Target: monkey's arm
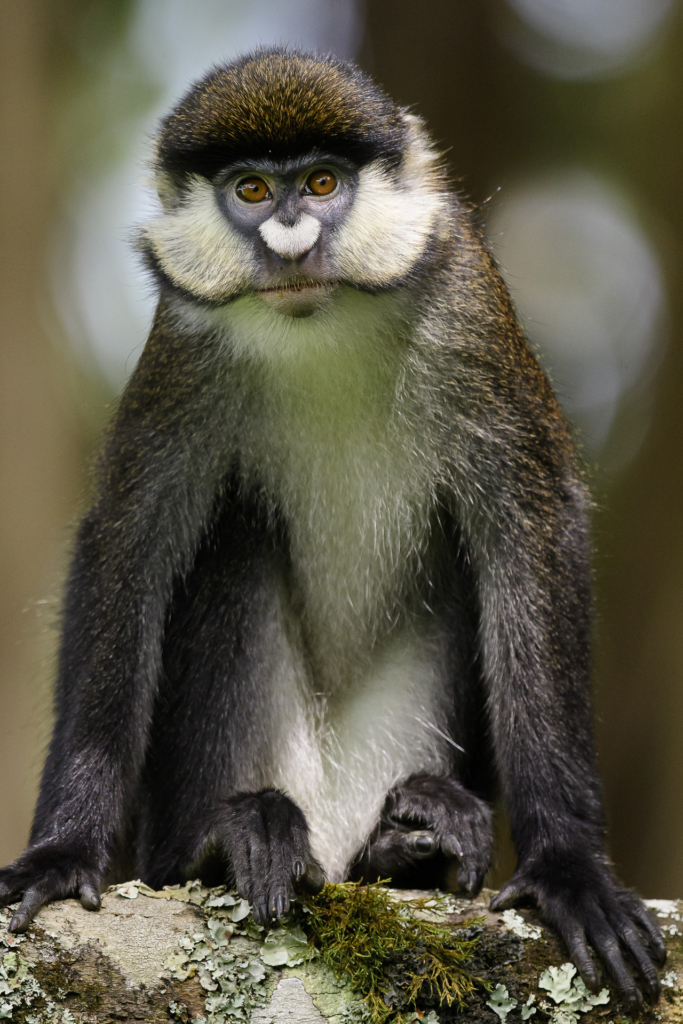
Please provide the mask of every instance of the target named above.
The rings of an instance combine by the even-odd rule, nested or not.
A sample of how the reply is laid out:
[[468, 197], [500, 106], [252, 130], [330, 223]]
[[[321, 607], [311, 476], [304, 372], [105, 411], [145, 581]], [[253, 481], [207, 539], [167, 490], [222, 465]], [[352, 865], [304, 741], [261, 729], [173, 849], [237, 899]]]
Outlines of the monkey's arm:
[[156, 682], [166, 607], [174, 575], [183, 572], [211, 505], [222, 467], [215, 462], [216, 444], [206, 445], [208, 434], [221, 430], [220, 413], [207, 414], [206, 400], [216, 374], [211, 368], [211, 353], [176, 338], [162, 311], [158, 315], [149, 341], [119, 407], [101, 460], [99, 494], [79, 530], [66, 596], [56, 698], [56, 724], [44, 772], [29, 847], [14, 863], [0, 872], [0, 901], [5, 904], [24, 899], [11, 924], [12, 931], [24, 930], [40, 906], [50, 899], [79, 895], [85, 907], [99, 905], [98, 885], [127, 812], [145, 751]]
[[626, 1000], [635, 1007], [641, 996], [625, 962], [635, 963], [646, 992], [655, 999], [660, 989], [653, 960], [664, 961], [664, 943], [640, 901], [616, 882], [604, 849], [605, 831], [600, 788], [594, 756], [589, 686], [590, 656], [590, 577], [587, 497], [577, 470], [572, 445], [557, 404], [544, 377], [519, 336], [512, 334], [478, 366], [477, 402], [458, 442], [461, 462], [458, 474], [460, 508], [477, 582], [480, 622], [480, 656], [488, 697], [491, 733], [518, 856], [518, 870], [496, 899], [494, 909], [500, 909], [531, 897], [562, 936], [587, 986], [596, 988], [599, 979], [587, 943], [597, 950]]

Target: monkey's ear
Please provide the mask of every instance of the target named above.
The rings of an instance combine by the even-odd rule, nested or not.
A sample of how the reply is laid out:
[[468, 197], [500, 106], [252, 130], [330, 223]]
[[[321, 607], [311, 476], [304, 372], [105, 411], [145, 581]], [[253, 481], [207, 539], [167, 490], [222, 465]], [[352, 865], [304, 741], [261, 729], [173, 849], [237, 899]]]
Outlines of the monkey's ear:
[[170, 173], [159, 167], [155, 167], [153, 175], [149, 182], [150, 188], [153, 188], [156, 192], [162, 207], [167, 212], [171, 212], [177, 209], [185, 195], [186, 189], [180, 189]]

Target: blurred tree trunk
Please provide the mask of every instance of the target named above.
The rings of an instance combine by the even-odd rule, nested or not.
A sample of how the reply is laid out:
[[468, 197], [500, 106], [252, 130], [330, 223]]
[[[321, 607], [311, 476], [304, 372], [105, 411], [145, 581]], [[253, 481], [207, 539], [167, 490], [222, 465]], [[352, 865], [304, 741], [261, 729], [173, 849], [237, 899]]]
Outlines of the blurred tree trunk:
[[25, 0], [0, 4], [0, 424], [0, 778], [0, 865], [17, 855], [27, 837], [43, 743], [48, 733], [49, 696], [44, 682], [50, 668], [39, 660], [47, 660], [50, 642], [36, 641], [38, 634], [47, 632], [46, 600], [52, 599], [56, 560], [65, 543], [65, 527], [75, 508], [83, 454], [83, 425], [78, 416], [70, 361], [47, 330], [51, 317], [46, 281], [46, 254], [49, 249], [60, 185], [54, 153], [54, 94], [60, 32], [67, 32], [76, 5]]

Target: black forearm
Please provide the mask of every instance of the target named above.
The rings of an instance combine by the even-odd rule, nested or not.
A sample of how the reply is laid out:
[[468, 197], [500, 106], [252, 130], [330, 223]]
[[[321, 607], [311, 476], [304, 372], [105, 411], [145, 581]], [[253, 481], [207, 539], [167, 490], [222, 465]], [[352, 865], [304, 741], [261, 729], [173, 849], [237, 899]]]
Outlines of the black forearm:
[[508, 329], [500, 334], [471, 335], [461, 342], [451, 370], [449, 447], [453, 478], [453, 498], [473, 573], [479, 619], [479, 655], [498, 774], [505, 792], [518, 852], [524, 856], [530, 848], [584, 830], [600, 844], [604, 825], [593, 745], [589, 679], [591, 630], [589, 499], [581, 480], [569, 430], [541, 370], [518, 335]]
[[594, 755], [589, 687], [589, 621], [588, 552], [585, 540], [585, 513], [581, 508], [557, 505], [557, 529], [534, 532], [532, 521], [524, 537], [511, 531], [497, 550], [489, 550], [480, 578], [481, 631], [483, 668], [489, 696], [492, 734], [499, 770], [504, 785], [514, 837], [521, 857], [533, 849], [581, 837], [583, 845], [589, 835], [599, 845], [604, 823]]
[[137, 393], [146, 394], [150, 379], [141, 372], [128, 391], [101, 461], [99, 494], [79, 530], [66, 595], [56, 695], [56, 723], [36, 811], [32, 842], [73, 837], [99, 861], [104, 861], [128, 808], [143, 761], [157, 683], [165, 618], [174, 578], [189, 566], [220, 482], [220, 463], [207, 464], [204, 453], [210, 450], [202, 427], [179, 402], [172, 417], [149, 413]]
[[117, 527], [95, 510], [82, 523], [67, 591], [56, 695], [56, 725], [44, 772], [32, 836], [32, 842], [79, 831], [85, 844], [99, 857], [104, 855], [121, 818], [143, 758], [156, 683], [166, 603], [174, 567], [150, 542], [143, 562], [139, 560], [138, 544], [118, 544]]

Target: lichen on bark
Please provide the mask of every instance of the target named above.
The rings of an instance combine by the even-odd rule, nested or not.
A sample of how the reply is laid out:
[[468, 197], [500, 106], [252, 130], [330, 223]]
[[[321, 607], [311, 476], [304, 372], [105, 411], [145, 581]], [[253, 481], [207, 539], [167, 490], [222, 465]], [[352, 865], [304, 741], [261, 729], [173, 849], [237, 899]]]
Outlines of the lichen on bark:
[[[70, 899], [43, 908], [25, 936], [12, 936], [6, 930], [12, 910], [0, 911], [0, 1018], [28, 1024], [107, 1024], [120, 1021], [275, 1024], [286, 1021], [307, 1024], [365, 1024], [374, 1015], [383, 1024], [421, 1020], [426, 1024], [521, 1024], [634, 1024], [683, 1023], [683, 903], [651, 900], [651, 911], [661, 920], [669, 952], [659, 1004], [645, 1007], [635, 1020], [624, 1012], [609, 988], [596, 999], [584, 990], [559, 940], [528, 911], [490, 913], [488, 890], [472, 901], [451, 895], [388, 890], [374, 901], [382, 936], [383, 913], [385, 942], [374, 943], [387, 956], [388, 973], [380, 979], [382, 1006], [368, 999], [357, 974], [344, 969], [344, 934], [335, 923], [329, 935], [305, 918], [312, 908], [299, 905], [284, 925], [266, 935], [250, 918], [246, 903], [224, 889], [208, 890], [194, 883], [156, 893], [140, 883], [129, 883], [104, 893], [102, 911], [92, 914]], [[451, 934], [465, 955], [458, 966], [471, 981], [449, 1007], [439, 996], [439, 987], [422, 983], [427, 972], [424, 935]], [[414, 950], [390, 949], [395, 921], [424, 923], [424, 931]], [[369, 928], [370, 899], [357, 917], [364, 890], [356, 890], [356, 905], [346, 907], [359, 944], [356, 950], [368, 956], [367, 934], [360, 943], [361, 930]], [[330, 889], [315, 913], [319, 914], [354, 891]], [[311, 941], [317, 928], [317, 945], [328, 944], [321, 957]], [[416, 1005], [405, 996], [413, 990], [419, 992]], [[336, 955], [332, 955], [331, 934], [337, 934]]]

